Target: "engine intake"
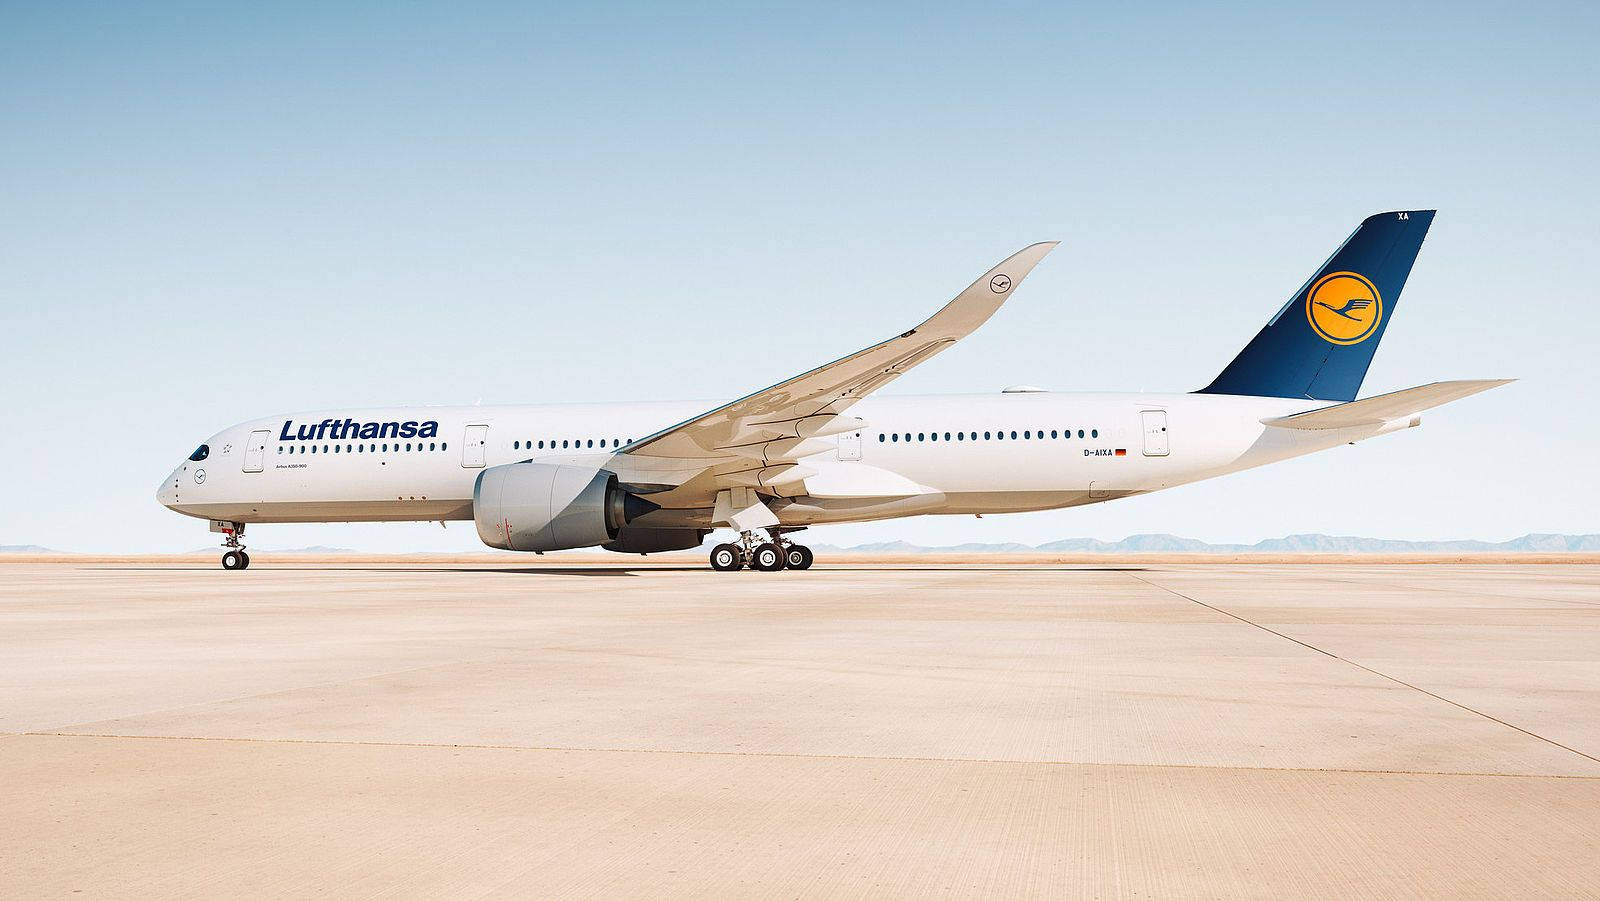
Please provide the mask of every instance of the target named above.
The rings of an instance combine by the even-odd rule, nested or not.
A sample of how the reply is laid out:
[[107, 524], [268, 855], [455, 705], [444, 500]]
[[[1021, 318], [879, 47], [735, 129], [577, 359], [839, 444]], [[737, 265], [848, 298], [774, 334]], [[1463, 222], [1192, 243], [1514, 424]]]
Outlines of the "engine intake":
[[529, 462], [490, 467], [479, 474], [474, 490], [474, 521], [481, 540], [487, 545], [499, 549], [540, 552], [597, 546], [613, 541], [628, 522], [659, 507], [619, 488], [615, 473], [591, 467]]

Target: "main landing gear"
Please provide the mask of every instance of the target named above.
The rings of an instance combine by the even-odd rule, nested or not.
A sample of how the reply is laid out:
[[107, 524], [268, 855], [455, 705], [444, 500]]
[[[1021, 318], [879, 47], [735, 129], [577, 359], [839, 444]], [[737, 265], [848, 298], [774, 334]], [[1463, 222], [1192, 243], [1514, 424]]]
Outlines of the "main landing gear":
[[755, 571], [772, 572], [787, 568], [801, 570], [809, 569], [814, 561], [814, 556], [810, 548], [785, 540], [781, 529], [768, 529], [771, 541], [759, 542], [753, 531], [742, 532], [738, 542], [719, 544], [710, 552], [710, 566], [717, 571], [736, 571], [747, 567]]
[[235, 522], [226, 524], [218, 530], [224, 534], [224, 546], [227, 550], [223, 554], [221, 560], [222, 568], [226, 570], [240, 570], [248, 568], [250, 559], [241, 541], [245, 527], [244, 523]]

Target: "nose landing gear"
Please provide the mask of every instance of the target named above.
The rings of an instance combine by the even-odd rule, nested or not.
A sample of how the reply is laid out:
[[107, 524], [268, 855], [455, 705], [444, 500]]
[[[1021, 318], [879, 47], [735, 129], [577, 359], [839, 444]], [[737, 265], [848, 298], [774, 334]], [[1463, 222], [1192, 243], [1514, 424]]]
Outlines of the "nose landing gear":
[[224, 535], [223, 545], [226, 549], [221, 558], [222, 568], [226, 570], [240, 570], [248, 568], [250, 559], [241, 541], [246, 524], [237, 522], [212, 522], [212, 529]]
[[767, 530], [771, 541], [759, 542], [754, 531], [744, 531], [737, 542], [717, 545], [710, 554], [710, 566], [717, 571], [735, 571], [745, 568], [765, 572], [773, 572], [787, 568], [800, 570], [809, 569], [814, 561], [814, 555], [809, 548], [783, 539], [784, 530], [775, 527]]

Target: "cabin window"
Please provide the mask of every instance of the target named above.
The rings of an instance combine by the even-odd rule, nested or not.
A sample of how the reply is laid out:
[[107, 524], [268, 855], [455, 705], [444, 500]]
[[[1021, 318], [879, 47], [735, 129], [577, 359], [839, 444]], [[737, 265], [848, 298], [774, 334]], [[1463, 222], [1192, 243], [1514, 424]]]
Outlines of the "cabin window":
[[520, 441], [513, 441], [513, 450], [520, 449]]
[[956, 434], [956, 441], [964, 441], [964, 432], [959, 432], [959, 430]]
[[1091, 437], [1098, 438], [1098, 430], [1097, 429], [1091, 431]]
[[441, 451], [444, 451], [448, 449], [448, 445], [447, 442], [441, 442], [440, 447]]
[[894, 433], [891, 437], [891, 441], [898, 442], [899, 440], [899, 433]]
[[884, 443], [887, 441], [887, 437], [884, 433], [879, 433], [879, 439], [880, 443]]
[[1084, 430], [1080, 429], [1077, 432], [1077, 437], [1081, 439], [1085, 437]]
[[991, 440], [991, 433], [987, 431], [983, 432], [984, 440]]

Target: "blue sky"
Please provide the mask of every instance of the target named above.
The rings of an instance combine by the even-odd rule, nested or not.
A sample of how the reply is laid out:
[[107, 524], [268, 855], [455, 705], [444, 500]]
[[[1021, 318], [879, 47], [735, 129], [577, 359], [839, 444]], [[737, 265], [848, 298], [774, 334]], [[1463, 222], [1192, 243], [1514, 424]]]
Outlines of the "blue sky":
[[[930, 518], [818, 530], [815, 541], [1028, 541], [1160, 531], [1233, 542], [1309, 530], [1403, 538], [1505, 538], [1529, 531], [1600, 532], [1594, 299], [1600, 76], [1590, 44], [1600, 22], [1595, 4], [1413, 4], [1024, 6], [810, 5], [794, 8], [415, 4], [0, 5], [0, 373], [7, 388], [0, 541], [81, 550], [179, 550], [211, 544], [203, 526], [154, 505], [155, 483], [197, 442], [228, 423], [277, 411], [386, 404], [730, 398], [904, 330], [1013, 250], [1038, 239], [1064, 242], [987, 328], [893, 386], [894, 393], [985, 391], [1024, 382], [1065, 390], [1187, 390], [1205, 385], [1363, 216], [1382, 209], [1441, 210], [1363, 389], [1368, 394], [1450, 377], [1521, 377], [1521, 383], [1428, 415], [1423, 429], [1217, 481], [1081, 510], [982, 519]], [[476, 547], [470, 525], [262, 526], [252, 544], [409, 550]]]

